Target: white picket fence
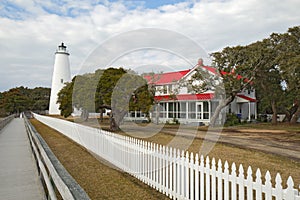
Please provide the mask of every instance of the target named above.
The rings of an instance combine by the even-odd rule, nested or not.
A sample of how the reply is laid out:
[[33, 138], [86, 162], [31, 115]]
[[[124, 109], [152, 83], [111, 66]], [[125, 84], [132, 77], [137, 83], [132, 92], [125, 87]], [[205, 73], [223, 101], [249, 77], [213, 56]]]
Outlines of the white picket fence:
[[34, 117], [38, 120], [62, 133], [84, 147], [108, 161], [117, 167], [121, 169], [173, 199], [212, 200], [218, 199], [220, 200], [237, 199], [242, 200], [263, 199], [270, 200], [274, 199], [279, 200], [283, 199], [288, 200], [300, 200], [300, 193], [295, 187], [291, 176], [287, 181], [287, 188], [283, 189], [281, 176], [277, 173], [274, 187], [271, 182], [271, 176], [269, 172], [266, 173], [264, 183], [262, 180], [262, 175], [259, 169], [255, 172], [255, 179], [253, 179], [251, 166], [247, 169], [247, 175], [244, 174], [244, 170], [242, 165], [239, 166], [238, 173], [235, 163], [230, 168], [226, 160], [224, 167], [220, 160], [216, 163], [215, 159], [210, 160], [208, 156], [205, 160], [203, 156], [196, 155], [173, 148], [152, 143], [129, 137], [124, 136], [58, 119], [34, 114]]

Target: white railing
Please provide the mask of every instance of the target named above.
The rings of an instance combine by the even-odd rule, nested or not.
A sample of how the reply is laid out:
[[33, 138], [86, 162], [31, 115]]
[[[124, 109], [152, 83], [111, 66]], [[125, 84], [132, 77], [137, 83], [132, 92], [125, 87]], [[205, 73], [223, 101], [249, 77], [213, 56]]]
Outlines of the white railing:
[[109, 162], [173, 199], [191, 199], [195, 200], [234, 199], [244, 200], [261, 199], [272, 200], [270, 199], [300, 200], [300, 195], [298, 190], [294, 188], [293, 180], [290, 176], [287, 181], [287, 188], [283, 189], [281, 176], [277, 174], [275, 180], [274, 187], [271, 182], [271, 174], [267, 172], [263, 183], [261, 173], [259, 169], [256, 172], [254, 181], [251, 167], [248, 168], [246, 176], [242, 165], [239, 166], [238, 172], [235, 164], [229, 167], [227, 160], [223, 166], [220, 160], [216, 163], [215, 159], [206, 158], [186, 152], [177, 149], [148, 142], [133, 138], [112, 133], [106, 131], [85, 126], [62, 120], [34, 114], [36, 119], [55, 129]]
[[13, 114], [9, 116], [0, 120], [0, 130], [2, 130], [13, 118], [14, 120], [15, 115]]
[[[84, 190], [80, 186], [71, 176], [61, 164], [52, 152], [44, 140], [35, 129], [25, 115], [24, 117], [25, 126], [29, 139], [32, 150], [32, 152], [36, 162], [39, 174], [47, 199], [54, 200], [61, 198], [71, 200], [90, 200], [90, 199]], [[59, 197], [55, 191], [55, 187], [59, 194]]]

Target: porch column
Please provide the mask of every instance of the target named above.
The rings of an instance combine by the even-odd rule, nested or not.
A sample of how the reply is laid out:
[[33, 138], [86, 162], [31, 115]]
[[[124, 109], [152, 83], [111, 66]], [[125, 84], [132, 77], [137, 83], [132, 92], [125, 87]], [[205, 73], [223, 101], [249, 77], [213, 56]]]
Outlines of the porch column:
[[249, 108], [248, 111], [248, 121], [251, 121], [251, 102], [249, 100], [248, 105], [249, 105], [248, 108]]
[[168, 120], [169, 116], [169, 102], [166, 102], [166, 117]]
[[257, 120], [257, 104], [258, 103], [254, 102], [255, 116], [255, 120]]
[[189, 110], [188, 105], [188, 101], [186, 101], [186, 120], [188, 120], [188, 108]]
[[208, 118], [209, 122], [211, 118], [211, 101], [208, 101], [208, 105], [209, 119]]

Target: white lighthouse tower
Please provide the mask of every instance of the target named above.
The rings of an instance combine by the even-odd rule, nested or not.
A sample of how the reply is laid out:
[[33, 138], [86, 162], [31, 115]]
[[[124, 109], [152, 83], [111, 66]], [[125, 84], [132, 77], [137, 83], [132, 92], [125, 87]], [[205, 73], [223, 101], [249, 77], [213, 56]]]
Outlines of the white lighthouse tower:
[[70, 73], [69, 56], [69, 52], [68, 54], [66, 47], [63, 42], [62, 44], [60, 45], [55, 53], [54, 72], [53, 70], [52, 82], [51, 93], [50, 97], [49, 114], [57, 115], [60, 114], [59, 105], [57, 102], [57, 95], [60, 90], [64, 87], [64, 83], [69, 82], [71, 79]]

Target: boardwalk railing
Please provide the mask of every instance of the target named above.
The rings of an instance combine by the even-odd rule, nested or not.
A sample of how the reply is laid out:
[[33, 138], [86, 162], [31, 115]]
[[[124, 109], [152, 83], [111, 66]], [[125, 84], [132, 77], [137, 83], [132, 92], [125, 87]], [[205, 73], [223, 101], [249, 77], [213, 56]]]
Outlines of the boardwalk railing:
[[112, 133], [102, 130], [84, 126], [63, 120], [37, 115], [35, 113], [34, 117], [43, 123], [57, 130], [94, 153], [120, 168], [152, 187], [173, 199], [212, 200], [219, 199], [219, 200], [236, 199], [242, 200], [263, 199], [270, 200], [274, 199], [279, 200], [283, 199], [288, 200], [300, 200], [300, 195], [298, 189], [295, 189], [292, 177], [289, 177], [287, 181], [287, 188], [283, 188], [281, 176], [277, 174], [275, 180], [274, 187], [271, 182], [271, 175], [267, 171], [263, 182], [261, 173], [259, 169], [255, 172], [255, 179], [253, 179], [253, 173], [250, 166], [247, 170], [247, 174], [244, 173], [243, 165], [240, 165], [237, 173], [237, 168], [234, 162], [230, 168], [227, 160], [223, 166], [221, 161], [216, 162], [214, 158], [212, 160], [196, 155], [173, 148], [152, 143], [133, 138]]
[[13, 119], [15, 115], [11, 115], [5, 118], [0, 120], [0, 130], [1, 130]]
[[47, 144], [35, 129], [28, 120], [24, 114], [24, 119], [27, 133], [30, 140], [31, 147], [35, 158], [41, 180], [46, 193], [47, 199], [56, 200], [57, 198], [57, 192], [54, 191], [57, 190], [59, 194], [63, 199], [74, 200], [88, 200], [90, 199], [83, 189], [79, 185], [64, 168], [59, 161], [55, 156], [50, 149]]

